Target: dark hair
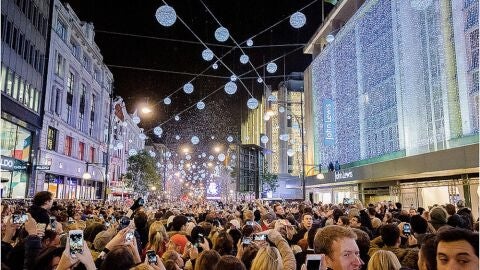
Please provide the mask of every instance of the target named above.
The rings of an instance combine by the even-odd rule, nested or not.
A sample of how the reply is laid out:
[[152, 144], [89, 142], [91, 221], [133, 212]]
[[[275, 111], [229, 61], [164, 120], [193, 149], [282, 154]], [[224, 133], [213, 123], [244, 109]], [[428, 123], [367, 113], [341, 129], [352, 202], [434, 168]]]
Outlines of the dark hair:
[[48, 240], [53, 241], [57, 236], [58, 235], [56, 231], [50, 230], [45, 230], [44, 235], [42, 239], [42, 241]]
[[242, 255], [241, 260], [244, 264], [246, 268], [246, 269], [250, 269], [253, 261], [256, 256], [259, 249], [257, 245], [249, 245], [244, 248], [244, 251]]
[[397, 225], [393, 224], [386, 224], [380, 228], [380, 233], [383, 243], [387, 246], [394, 246], [397, 242], [400, 236], [400, 231]]
[[235, 245], [241, 238], [242, 240], [242, 232], [241, 234], [240, 230], [236, 229], [230, 229], [228, 232], [228, 233], [232, 238], [233, 244]]
[[224, 269], [233, 270], [246, 270], [246, 268], [242, 261], [241, 261], [237, 258], [235, 256], [229, 255], [224, 255], [226, 256], [222, 256], [215, 268], [215, 270], [226, 270]]
[[147, 227], [147, 224], [148, 218], [145, 212], [137, 212], [134, 217], [134, 223], [137, 230], [143, 229]]
[[422, 215], [425, 210], [423, 207], [418, 207], [417, 210], [418, 214], [421, 215]]
[[32, 203], [37, 206], [43, 206], [46, 202], [52, 200], [53, 198], [53, 194], [48, 191], [41, 191], [39, 192], [38, 192], [34, 195]]
[[186, 216], [182, 215], [178, 216], [175, 216], [170, 224], [169, 224], [172, 231], [180, 231], [183, 225], [184, 226], [188, 222], [188, 218]]
[[105, 228], [104, 224], [97, 222], [92, 223], [92, 224], [85, 228], [84, 233], [84, 239], [88, 242], [93, 243], [95, 238], [97, 235], [99, 233], [104, 230], [105, 230]]
[[108, 252], [104, 260], [101, 265], [101, 270], [114, 269], [129, 269], [134, 266], [135, 266], [135, 263], [133, 255], [130, 251], [126, 246], [117, 246]]
[[214, 270], [218, 262], [221, 258], [221, 257], [217, 251], [213, 250], [208, 250], [201, 252], [200, 256], [196, 259], [195, 264], [195, 270]]
[[313, 249], [314, 245], [314, 239], [317, 232], [319, 228], [319, 225], [314, 224], [310, 230], [309, 230], [307, 234], [307, 238], [308, 248], [309, 248]]
[[435, 242], [436, 238], [436, 235], [432, 234], [427, 234], [424, 239], [419, 252], [421, 253], [426, 263], [427, 270], [433, 270], [437, 269], [436, 266], [436, 246]]
[[[336, 220], [337, 222], [339, 218], [342, 222], [343, 224], [344, 225], [349, 225], [350, 223], [348, 216], [341, 216]], [[357, 217], [357, 221], [359, 218], [358, 216], [354, 216]]]
[[35, 259], [35, 269], [42, 270], [48, 270], [52, 269], [52, 260], [56, 257], [61, 257], [63, 252], [65, 248], [63, 247], [47, 247], [41, 251]]
[[427, 232], [428, 226], [428, 222], [424, 218], [419, 215], [415, 215], [411, 217], [410, 222], [413, 232], [420, 234], [423, 234]]
[[450, 216], [456, 213], [456, 209], [454, 205], [452, 204], [447, 204], [445, 207], [445, 209]]
[[449, 229], [443, 230], [437, 234], [435, 245], [438, 249], [438, 244], [441, 242], [447, 242], [462, 241], [462, 240], [466, 241], [471, 245], [474, 250], [477, 257], [479, 257], [479, 235], [477, 232], [473, 232], [469, 230], [461, 228], [453, 228]]
[[370, 238], [368, 234], [364, 231], [360, 229], [354, 228], [352, 228], [353, 232], [357, 235], [356, 243], [358, 247], [360, 252], [360, 256], [365, 265], [368, 265], [369, 258], [368, 252], [370, 248]]
[[224, 232], [220, 232], [218, 235], [214, 245], [213, 249], [217, 251], [221, 256], [226, 255], [231, 255], [231, 254], [233, 247], [233, 240], [231, 236], [228, 233]]
[[247, 237], [254, 233], [254, 229], [252, 225], [245, 225], [244, 227], [243, 225], [242, 231], [242, 235], [246, 237]]
[[402, 204], [400, 202], [396, 202], [395, 205], [397, 209], [402, 210]]
[[369, 207], [368, 210], [369, 215], [375, 215], [376, 213], [376, 209], [373, 207]]

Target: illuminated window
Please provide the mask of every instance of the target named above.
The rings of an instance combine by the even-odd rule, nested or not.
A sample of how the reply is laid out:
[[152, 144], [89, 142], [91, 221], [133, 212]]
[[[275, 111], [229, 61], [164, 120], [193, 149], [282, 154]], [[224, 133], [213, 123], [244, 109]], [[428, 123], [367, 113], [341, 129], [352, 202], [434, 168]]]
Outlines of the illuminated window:
[[48, 126], [47, 137], [47, 149], [55, 151], [57, 146], [57, 131], [55, 128], [49, 127]]
[[69, 136], [66, 136], [65, 141], [64, 154], [67, 156], [72, 156], [72, 154], [73, 148], [72, 150], [73, 142], [73, 138]]

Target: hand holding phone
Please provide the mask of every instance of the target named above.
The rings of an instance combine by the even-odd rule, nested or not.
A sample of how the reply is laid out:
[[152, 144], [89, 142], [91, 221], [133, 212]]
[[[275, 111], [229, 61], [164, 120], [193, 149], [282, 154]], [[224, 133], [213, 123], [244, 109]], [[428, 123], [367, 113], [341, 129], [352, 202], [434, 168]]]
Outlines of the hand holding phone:
[[149, 264], [153, 264], [157, 265], [157, 258], [156, 254], [154, 250], [148, 250], [146, 253], [147, 260]]
[[83, 253], [83, 240], [84, 242], [83, 235], [83, 231], [81, 230], [73, 230], [69, 231], [69, 239], [68, 237], [70, 250], [70, 255], [75, 258], [77, 253]]
[[128, 243], [132, 242], [135, 236], [134, 237], [134, 232], [132, 231], [128, 231], [125, 235], [125, 242]]
[[320, 254], [307, 254], [306, 257], [306, 266], [307, 270], [316, 270], [320, 269], [322, 259], [322, 255]]
[[408, 237], [410, 234], [411, 236], [411, 225], [409, 223], [405, 223], [403, 226], [403, 234]]

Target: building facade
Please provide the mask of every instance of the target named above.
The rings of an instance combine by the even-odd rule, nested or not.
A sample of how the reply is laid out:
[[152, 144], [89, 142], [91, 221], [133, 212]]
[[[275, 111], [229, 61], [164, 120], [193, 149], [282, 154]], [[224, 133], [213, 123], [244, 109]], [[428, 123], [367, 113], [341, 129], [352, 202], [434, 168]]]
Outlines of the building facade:
[[37, 1], [29, 0], [18, 1], [6, 0], [1, 3], [1, 79], [0, 83], [1, 97], [0, 143], [2, 164], [1, 169], [1, 198], [22, 198], [32, 195], [34, 190], [35, 167], [37, 151], [39, 146], [40, 132], [42, 125], [43, 101], [48, 50], [49, 27], [51, 8], [51, 0], [41, 0]]
[[[99, 199], [103, 198], [108, 176], [106, 169], [108, 162], [110, 119], [112, 107], [111, 103], [113, 75], [103, 62], [103, 58], [99, 49], [94, 40], [94, 28], [92, 24], [80, 20], [68, 4], [64, 5], [58, 0], [53, 2], [50, 54], [48, 65], [46, 92], [44, 106], [45, 110], [39, 150], [37, 157], [37, 164], [44, 166], [43, 170], [37, 171], [36, 184], [36, 191], [47, 190], [53, 193], [56, 198]], [[90, 175], [89, 180], [84, 176], [87, 171]]]
[[[357, 197], [369, 202], [388, 199], [402, 201], [406, 207], [428, 206], [464, 200], [473, 208], [478, 209], [478, 66], [478, 1], [388, 1], [370, 0], [352, 8], [353, 1], [341, 1], [307, 46], [304, 52], [313, 54], [313, 60], [306, 74], [310, 74], [309, 83], [311, 89], [315, 146], [315, 162], [325, 164], [338, 162], [341, 168], [327, 174], [325, 180], [311, 179], [309, 192], [313, 193], [314, 200], [326, 202], [340, 202], [346, 197]], [[424, 163], [421, 168], [408, 162], [417, 159], [442, 164], [438, 166]], [[456, 162], [443, 159], [446, 152], [459, 155]], [[381, 166], [393, 166], [386, 170]], [[368, 169], [374, 171], [359, 173]]]

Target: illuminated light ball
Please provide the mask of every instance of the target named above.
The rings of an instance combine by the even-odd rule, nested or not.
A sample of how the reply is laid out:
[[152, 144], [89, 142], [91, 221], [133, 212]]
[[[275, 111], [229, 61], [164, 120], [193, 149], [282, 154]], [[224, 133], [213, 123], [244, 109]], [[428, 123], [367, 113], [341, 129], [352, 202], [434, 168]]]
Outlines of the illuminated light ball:
[[247, 102], [247, 107], [250, 109], [255, 109], [257, 108], [259, 104], [258, 105], [258, 100], [252, 97], [253, 98], [250, 98]]
[[203, 101], [199, 101], [196, 106], [198, 108], [196, 109], [203, 110], [205, 107], [205, 103]]
[[325, 39], [326, 39], [327, 42], [330, 43], [334, 41], [335, 40], [335, 36], [332, 34], [328, 34]]
[[416, 10], [421, 11], [425, 10], [426, 9], [431, 5], [432, 1], [433, 0], [411, 0], [410, 3], [411, 7]]
[[114, 148], [114, 146], [115, 145], [111, 144], [110, 143], [109, 148]]
[[291, 119], [291, 115], [288, 115], [287, 118], [289, 121]]
[[254, 46], [253, 45], [253, 41], [250, 37], [250, 39], [248, 39], [246, 43], [248, 47]]
[[208, 48], [202, 51], [202, 58], [207, 61], [211, 61], [212, 60], [214, 56], [213, 52], [209, 49]]
[[288, 149], [287, 151], [287, 155], [290, 157], [292, 157], [294, 154], [294, 150], [292, 149]]
[[284, 113], [285, 112], [285, 108], [283, 107], [279, 107], [278, 111], [281, 113]]
[[240, 62], [243, 64], [247, 64], [249, 61], [249, 56], [244, 54], [243, 53], [240, 57]]
[[180, 136], [178, 135], [176, 135], [175, 138], [176, 140], [180, 140]]
[[130, 149], [128, 153], [129, 153], [129, 156], [133, 156], [137, 154], [137, 150], [135, 149]]
[[225, 159], [225, 154], [221, 153], [217, 156], [217, 157], [220, 162], [223, 162]]
[[[196, 165], [192, 165], [192, 168], [195, 169], [196, 167]], [[198, 179], [197, 175], [196, 177], [195, 175], [194, 179]]]
[[164, 5], [159, 7], [156, 11], [156, 12], [155, 16], [157, 20], [162, 26], [169, 27], [173, 25], [176, 21], [177, 17], [175, 10], [171, 7], [167, 5]]
[[290, 20], [290, 25], [294, 28], [298, 29], [304, 26], [306, 22], [306, 17], [303, 13], [299, 12], [295, 12], [295, 13], [291, 15]]
[[232, 136], [228, 136], [227, 139], [227, 141], [231, 143], [232, 141], [233, 143], [233, 139], [234, 140]]
[[279, 137], [280, 140], [284, 141], [288, 141], [289, 139], [289, 135], [287, 134], [280, 134]]
[[268, 143], [269, 139], [268, 136], [264, 135], [262, 135], [260, 139], [263, 144], [264, 144]]
[[133, 142], [132, 139], [129, 139], [129, 143], [132, 143]]
[[122, 126], [125, 127], [127, 127], [128, 124], [125, 120], [123, 123], [122, 121]]
[[232, 154], [234, 155], [231, 155], [231, 157], [233, 160], [236, 159], [236, 155]]
[[174, 117], [175, 121], [179, 121], [180, 119], [181, 118], [177, 115]]
[[173, 169], [173, 164], [169, 163], [167, 166], [168, 169]]
[[170, 105], [171, 103], [171, 99], [172, 98], [168, 97], [164, 99], [164, 104], [166, 105]]
[[187, 160], [191, 160], [191, 156], [190, 155], [186, 155], [185, 159]]
[[165, 154], [166, 157], [171, 157], [171, 152], [167, 151]]
[[119, 142], [120, 143], [117, 143], [116, 147], [119, 149], [123, 149], [124, 147], [123, 143]]
[[265, 113], [264, 118], [265, 121], [269, 121], [270, 119], [270, 115], [267, 113]]
[[218, 70], [218, 65], [216, 61], [212, 66], [212, 68], [216, 70], [217, 68]]
[[132, 119], [133, 123], [138, 124], [140, 123], [140, 117], [139, 117], [135, 115], [135, 116], [132, 117]]
[[155, 156], [156, 158], [156, 153], [152, 151], [151, 152], [150, 150], [149, 155], [154, 158]]
[[160, 161], [159, 163], [158, 161], [156, 164], [157, 167], [160, 167], [161, 165]]
[[213, 154], [212, 156], [211, 154], [209, 157], [209, 160], [213, 160], [214, 158]]
[[230, 95], [235, 94], [237, 90], [237, 85], [233, 82], [231, 81], [227, 83], [224, 88], [225, 92]]
[[273, 102], [277, 101], [277, 97], [274, 95], [269, 95], [267, 99], [269, 101]]
[[192, 136], [191, 140], [192, 144], [194, 144], [195, 145], [199, 143], [199, 138], [196, 136]]
[[230, 76], [230, 80], [234, 82], [235, 81], [237, 80], [237, 76], [234, 74]]
[[221, 42], [225, 42], [229, 37], [229, 32], [227, 28], [223, 27], [220, 27], [216, 29], [214, 35], [216, 40]]
[[263, 83], [263, 79], [259, 77], [257, 80], [258, 83]]
[[277, 65], [275, 63], [271, 62], [269, 63], [268, 63], [266, 68], [267, 70], [267, 72], [271, 73], [275, 73], [277, 70]]
[[202, 157], [206, 157], [206, 153], [202, 153], [201, 155]]
[[141, 140], [145, 140], [146, 139], [146, 135], [142, 133], [140, 135], [139, 133], [139, 137]]
[[154, 128], [154, 134], [157, 135], [161, 135], [163, 133], [163, 129], [160, 127], [158, 126]]
[[190, 83], [188, 83], [183, 86], [183, 91], [188, 94], [191, 94], [193, 92], [194, 88], [194, 86]]

